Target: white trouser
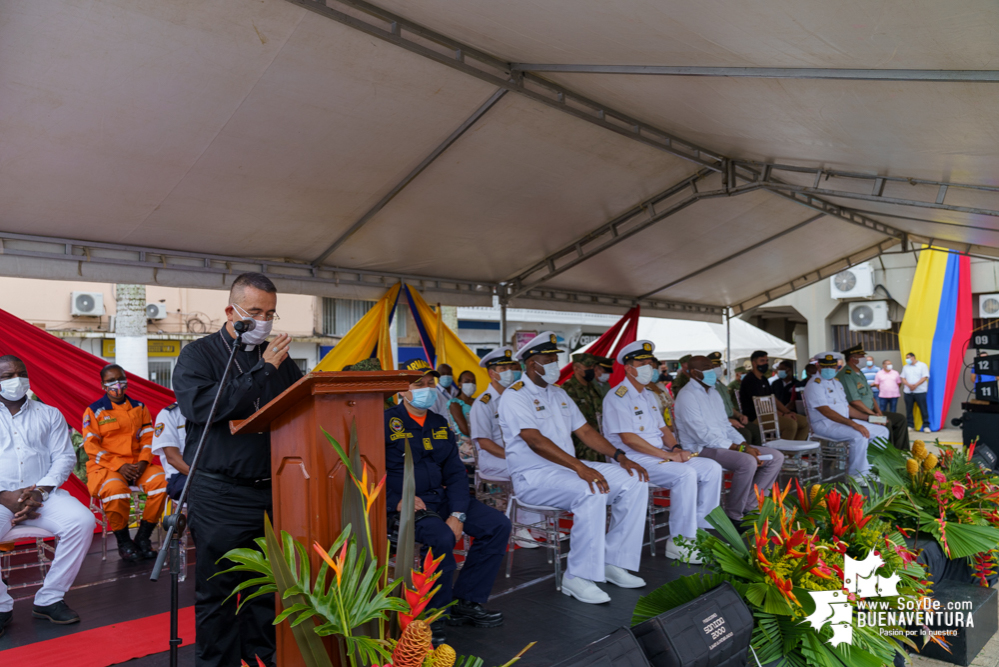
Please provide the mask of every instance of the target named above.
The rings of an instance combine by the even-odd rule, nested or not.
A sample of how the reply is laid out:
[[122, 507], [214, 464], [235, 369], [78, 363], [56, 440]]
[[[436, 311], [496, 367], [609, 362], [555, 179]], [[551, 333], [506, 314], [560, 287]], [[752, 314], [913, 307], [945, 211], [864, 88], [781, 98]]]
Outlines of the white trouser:
[[[502, 480], [496, 484], [503, 483], [512, 490], [512, 484], [505, 460], [494, 456], [479, 448], [478, 466], [480, 474], [487, 475], [491, 480], [495, 479]], [[522, 509], [518, 509], [515, 519], [516, 523], [530, 525], [539, 523], [545, 519], [542, 515]], [[495, 483], [488, 480], [482, 480], [486, 483]], [[540, 526], [533, 530], [541, 530]]]
[[[635, 475], [631, 475], [617, 464], [583, 461], [586, 465], [599, 471], [607, 481], [610, 493], [591, 492], [589, 485], [572, 470], [556, 464], [515, 474], [513, 480], [518, 498], [530, 504], [551, 506], [572, 512], [574, 516], [566, 575], [598, 582], [605, 581], [605, 563], [634, 571], [639, 570], [648, 498], [648, 485]], [[606, 509], [608, 505], [612, 507], [610, 529], [606, 529]]]
[[723, 471], [722, 467], [716, 461], [699, 457], [691, 458], [687, 463], [665, 462], [661, 459], [633, 452], [628, 454], [629, 458], [645, 468], [648, 472], [652, 484], [670, 490], [669, 524], [672, 537], [681, 536], [692, 539], [696, 537], [697, 527], [707, 529], [712, 527], [705, 520], [706, 515], [719, 505]]
[[825, 420], [820, 423], [812, 425], [813, 432], [820, 437], [838, 441], [849, 441], [848, 469], [847, 475], [853, 477], [864, 476], [870, 472], [871, 466], [867, 458], [867, 450], [870, 442], [877, 438], [892, 439], [889, 431], [884, 425], [872, 424], [855, 418], [855, 422], [867, 428], [871, 438], [866, 438], [858, 431], [847, 425]]
[[[54, 489], [38, 511], [38, 518], [27, 520], [18, 525], [36, 526], [55, 534], [59, 539], [54, 558], [42, 585], [35, 595], [34, 605], [46, 606], [61, 600], [72, 585], [92, 542], [95, 525], [95, 517], [88, 509], [64, 489]], [[0, 506], [0, 542], [12, 527], [11, 522], [13, 515], [6, 507]], [[0, 612], [13, 610], [13, 599], [7, 592], [7, 586], [0, 580]]]

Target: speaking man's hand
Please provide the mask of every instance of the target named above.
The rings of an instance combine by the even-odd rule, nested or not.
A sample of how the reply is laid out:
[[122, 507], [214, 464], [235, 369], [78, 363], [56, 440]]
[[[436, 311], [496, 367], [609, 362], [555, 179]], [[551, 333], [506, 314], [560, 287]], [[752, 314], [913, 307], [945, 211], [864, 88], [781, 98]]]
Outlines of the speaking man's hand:
[[270, 364], [276, 368], [280, 366], [282, 362], [288, 358], [288, 350], [291, 340], [289, 335], [282, 333], [277, 336], [274, 341], [269, 344], [263, 355], [264, 362]]

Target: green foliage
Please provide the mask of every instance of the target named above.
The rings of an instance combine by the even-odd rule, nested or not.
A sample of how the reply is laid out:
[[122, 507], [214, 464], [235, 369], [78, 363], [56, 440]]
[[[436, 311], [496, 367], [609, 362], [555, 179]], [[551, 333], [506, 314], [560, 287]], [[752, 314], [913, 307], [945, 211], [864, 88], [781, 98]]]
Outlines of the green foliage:
[[396, 561], [394, 575], [395, 579], [405, 581], [408, 586], [412, 587], [412, 566], [415, 556], [415, 479], [412, 452], [408, 437], [404, 442], [405, 451], [404, 464], [404, 475], [401, 501], [400, 518], [396, 551]]
[[725, 581], [724, 577], [714, 574], [700, 575], [696, 574], [682, 577], [667, 583], [639, 599], [634, 610], [631, 625], [633, 626], [655, 617], [669, 610], [687, 603], [711, 590]]

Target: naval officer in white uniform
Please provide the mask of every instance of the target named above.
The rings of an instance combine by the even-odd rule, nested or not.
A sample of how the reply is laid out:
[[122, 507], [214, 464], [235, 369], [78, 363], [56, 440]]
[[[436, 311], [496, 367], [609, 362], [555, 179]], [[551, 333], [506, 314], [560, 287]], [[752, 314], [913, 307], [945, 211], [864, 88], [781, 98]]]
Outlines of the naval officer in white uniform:
[[[527, 343], [517, 352], [517, 358], [524, 362], [526, 378], [513, 384], [503, 395], [500, 405], [499, 418], [506, 446], [507, 463], [517, 496], [526, 503], [558, 507], [574, 514], [567, 568], [561, 591], [583, 602], [594, 604], [608, 602], [611, 598], [595, 583], [607, 581], [620, 587], [637, 588], [645, 586], [645, 581], [627, 571], [639, 569], [648, 498], [648, 472], [591, 427], [566, 392], [556, 385], [559, 375], [557, 338], [553, 332], [544, 332]], [[616, 461], [612, 463], [579, 461], [571, 437], [574, 432], [588, 447]], [[605, 530], [607, 506], [612, 507], [610, 528]]]
[[[505, 447], [498, 414], [501, 397], [505, 390], [520, 379], [522, 374], [520, 363], [513, 358], [514, 350], [509, 346], [502, 346], [486, 354], [480, 361], [480, 366], [486, 369], [490, 379], [487, 389], [474, 401], [469, 414], [471, 437], [477, 449], [477, 467], [480, 474], [492, 479], [511, 480], [507, 465]], [[527, 528], [518, 528], [514, 535], [517, 544], [523, 548], [536, 548], [540, 546], [534, 539]], [[517, 524], [533, 524], [541, 522], [543, 517], [533, 512], [518, 509]]]
[[874, 477], [867, 456], [868, 444], [879, 437], [890, 441], [890, 433], [886, 427], [857, 419], [851, 419], [849, 415], [849, 405], [842, 385], [836, 377], [838, 362], [843, 356], [834, 352], [827, 352], [816, 356], [819, 374], [808, 380], [803, 393], [811, 428], [817, 436], [837, 441], [849, 441], [848, 467], [847, 475], [854, 478], [863, 486], [867, 486], [866, 477]]
[[719, 505], [723, 471], [720, 464], [710, 459], [697, 457], [677, 446], [666, 424], [656, 396], [645, 387], [658, 380], [658, 361], [654, 355], [654, 344], [647, 340], [639, 340], [624, 347], [617, 356], [618, 363], [624, 365], [626, 377], [618, 386], [608, 391], [603, 400], [602, 429], [604, 435], [612, 445], [626, 452], [630, 459], [645, 467], [653, 484], [670, 490], [669, 522], [671, 535], [666, 547], [666, 556], [696, 564], [701, 562], [697, 555], [674, 541], [678, 536], [694, 540], [698, 528], [711, 528], [704, 517]]

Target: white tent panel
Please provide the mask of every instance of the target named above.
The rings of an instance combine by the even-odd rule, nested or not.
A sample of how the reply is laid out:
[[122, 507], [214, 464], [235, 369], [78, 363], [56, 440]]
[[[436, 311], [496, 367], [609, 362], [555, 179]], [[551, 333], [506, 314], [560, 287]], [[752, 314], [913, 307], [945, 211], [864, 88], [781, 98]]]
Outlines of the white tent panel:
[[703, 0], [699, 2], [631, 0], [624, 4], [593, 0], [506, 0], [502, 2], [463, 2], [459, 12], [450, 0], [378, 0], [377, 5], [498, 56], [514, 61], [540, 63], [632, 64], [848, 68], [881, 67], [936, 69], [977, 69], [999, 57], [994, 25], [999, 24], [999, 11], [993, 2], [975, 1], [916, 3], [900, 0], [872, 3], [860, 0], [821, 4], [799, 0], [773, 0], [763, 3], [748, 3], [737, 0]]
[[[727, 342], [726, 325], [722, 323], [640, 317], [637, 334], [638, 339], [650, 340], [655, 344], [655, 357], [664, 360], [675, 360], [686, 355], [706, 355], [719, 350], [724, 356]], [[786, 342], [741, 319], [731, 319], [731, 361], [750, 357], [753, 351], [764, 350], [773, 358], [797, 360], [795, 345]], [[592, 343], [578, 350], [584, 353]]]
[[168, 2], [66, 2], [58, 0], [39, 0], [31, 2], [4, 2], [0, 10], [0, 140], [2, 227], [49, 235], [79, 234], [95, 240], [121, 241], [159, 205], [212, 142], [307, 13], [284, 2], [247, 3], [236, 0]]
[[[449, 150], [330, 258], [330, 262], [361, 268], [401, 270], [407, 272], [497, 281], [505, 280], [611, 218], [696, 171], [696, 165], [598, 128], [540, 105], [521, 96], [508, 94]], [[603, 291], [614, 293], [614, 285], [605, 283]]]
[[[196, 235], [208, 251], [288, 257], [311, 261], [368, 210], [486, 100], [494, 89], [486, 84], [399, 49], [391, 49], [341, 25], [308, 12], [297, 30], [224, 128], [159, 209], [143, 225], [143, 238], [156, 245], [167, 245], [172, 235]], [[237, 225], [241, 231], [239, 245], [234, 246], [229, 231]], [[363, 67], [343, 66], [356, 59], [365, 62]]]
[[726, 78], [550, 73], [543, 76], [595, 99], [613, 99], [622, 111], [713, 150], [743, 158], [931, 179], [979, 183], [999, 172], [999, 153], [992, 149], [999, 134], [999, 84]]

